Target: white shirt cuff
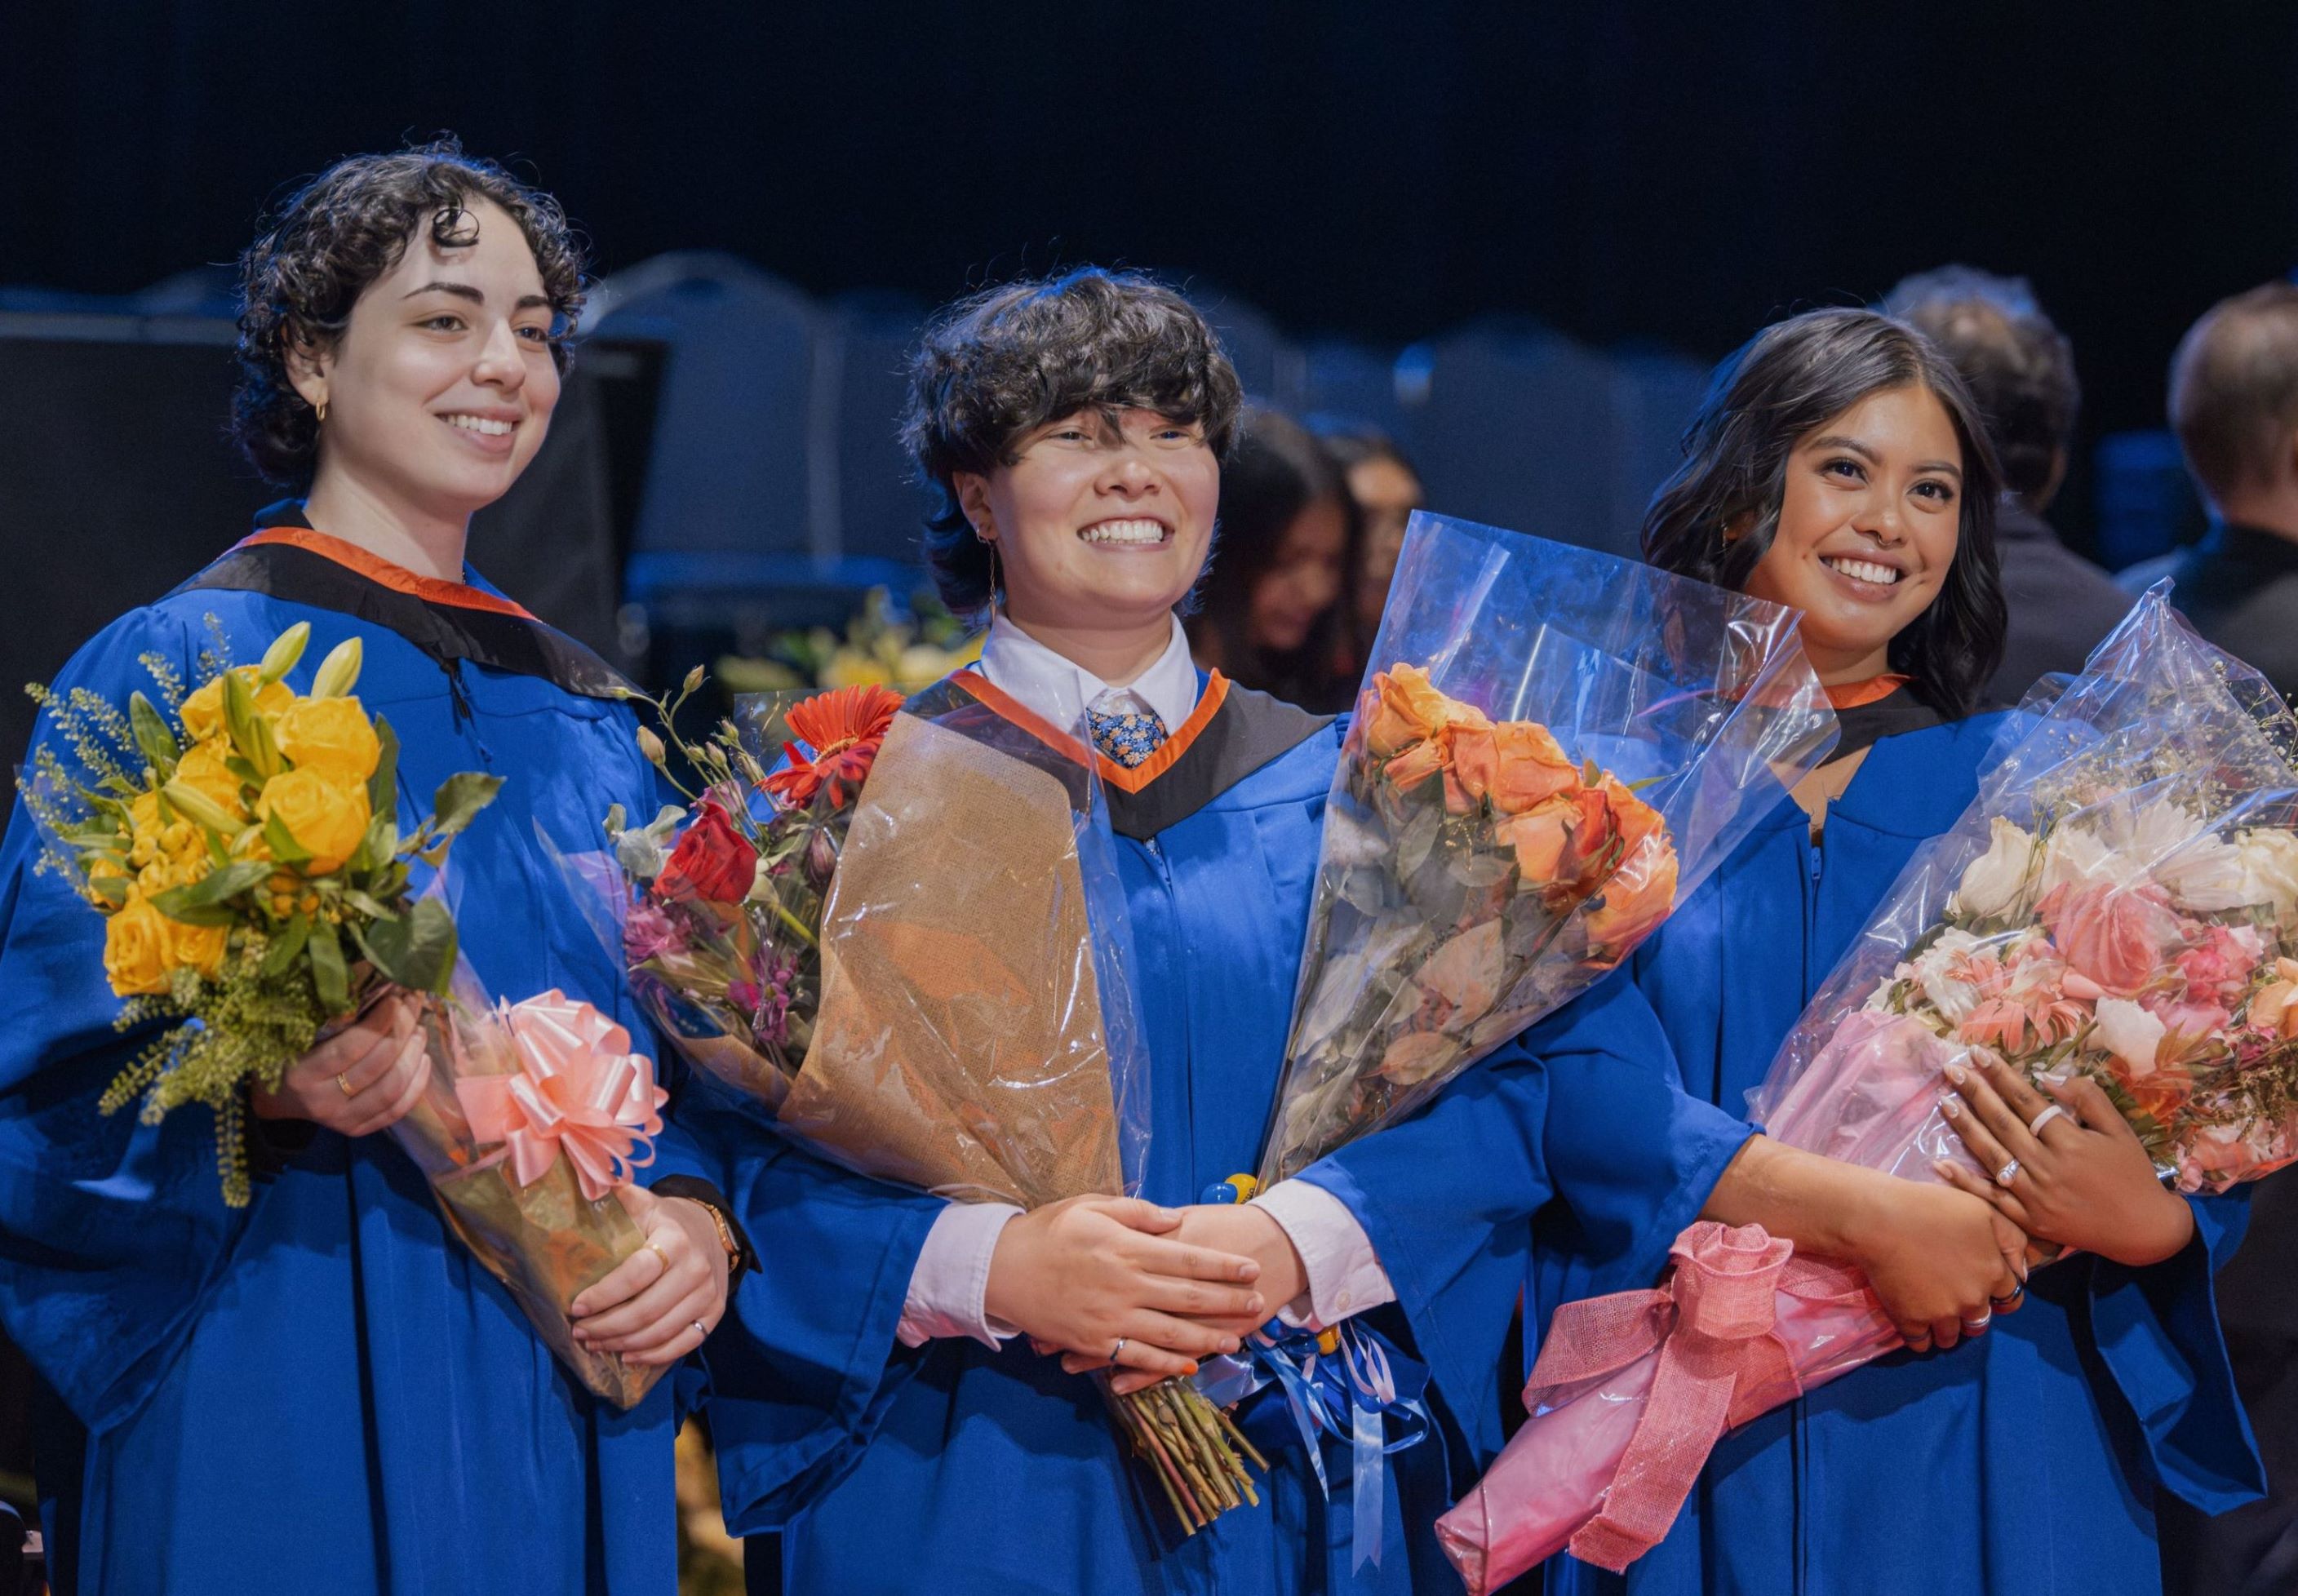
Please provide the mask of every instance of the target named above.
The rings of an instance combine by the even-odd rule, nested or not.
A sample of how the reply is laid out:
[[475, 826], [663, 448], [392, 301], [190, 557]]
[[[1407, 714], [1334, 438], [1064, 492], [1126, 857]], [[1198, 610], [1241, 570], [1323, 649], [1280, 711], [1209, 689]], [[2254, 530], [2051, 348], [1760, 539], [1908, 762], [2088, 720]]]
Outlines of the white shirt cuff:
[[905, 1345], [916, 1347], [933, 1338], [971, 1336], [995, 1350], [1019, 1330], [988, 1316], [985, 1307], [986, 1286], [996, 1245], [1005, 1224], [1024, 1211], [1008, 1203], [952, 1203], [937, 1217], [927, 1236], [909, 1283], [897, 1336]]
[[1252, 1201], [1277, 1220], [1302, 1261], [1309, 1289], [1278, 1311], [1277, 1317], [1290, 1327], [1321, 1331], [1362, 1311], [1395, 1300], [1393, 1288], [1363, 1228], [1341, 1200], [1312, 1183], [1294, 1179], [1277, 1182]]

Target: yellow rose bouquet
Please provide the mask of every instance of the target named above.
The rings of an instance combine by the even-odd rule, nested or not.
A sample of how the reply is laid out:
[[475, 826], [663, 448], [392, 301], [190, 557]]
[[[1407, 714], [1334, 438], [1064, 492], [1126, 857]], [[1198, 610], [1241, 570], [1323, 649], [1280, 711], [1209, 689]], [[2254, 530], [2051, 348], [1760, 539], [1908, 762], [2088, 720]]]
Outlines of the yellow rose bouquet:
[[310, 641], [307, 624], [281, 633], [254, 666], [213, 660], [214, 673], [190, 692], [168, 661], [145, 657], [160, 701], [136, 691], [123, 707], [85, 688], [62, 695], [30, 690], [72, 749], [80, 771], [69, 772], [52, 746], [41, 747], [18, 788], [49, 845], [42, 867], [64, 870], [106, 922], [103, 963], [112, 990], [127, 1000], [116, 1023], [123, 1032], [159, 1021], [170, 1022], [111, 1084], [100, 1104], [109, 1113], [139, 1099], [147, 1123], [189, 1102], [205, 1103], [217, 1114], [219, 1164], [226, 1203], [244, 1206], [249, 1195], [244, 1119], [247, 1083], [277, 1090], [285, 1070], [383, 983], [444, 995], [456, 968], [456, 928], [442, 903], [410, 892], [410, 861], [442, 864], [449, 843], [495, 795], [500, 778], [468, 772], [449, 776], [413, 834], [402, 836], [396, 821], [396, 738], [351, 695], [362, 659], [356, 637], [332, 650], [302, 695], [284, 683]]

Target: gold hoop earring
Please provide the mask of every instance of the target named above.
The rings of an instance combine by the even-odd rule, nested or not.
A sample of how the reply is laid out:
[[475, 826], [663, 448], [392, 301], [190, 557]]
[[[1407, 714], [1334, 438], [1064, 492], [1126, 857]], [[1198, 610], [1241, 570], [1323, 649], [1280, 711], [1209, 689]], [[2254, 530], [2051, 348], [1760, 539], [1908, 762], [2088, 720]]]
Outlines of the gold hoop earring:
[[327, 418], [327, 402], [323, 399], [315, 405], [315, 419], [318, 424], [323, 425]]

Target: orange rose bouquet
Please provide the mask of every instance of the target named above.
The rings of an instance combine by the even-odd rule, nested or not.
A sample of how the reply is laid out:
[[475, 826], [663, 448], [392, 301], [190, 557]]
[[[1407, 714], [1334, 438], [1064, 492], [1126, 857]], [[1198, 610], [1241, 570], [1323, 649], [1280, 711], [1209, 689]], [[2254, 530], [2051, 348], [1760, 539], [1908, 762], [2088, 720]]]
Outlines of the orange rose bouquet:
[[1458, 1074], [1619, 964], [1832, 740], [1833, 720], [1784, 609], [1593, 552], [1423, 514], [1413, 518], [1364, 688], [1331, 790], [1284, 1079], [1259, 1178], [1270, 1183], [1411, 1111]]
[[243, 1121], [245, 1083], [276, 1088], [285, 1068], [385, 983], [443, 995], [455, 971], [456, 928], [442, 903], [410, 891], [411, 863], [442, 864], [449, 844], [493, 798], [500, 779], [471, 772], [451, 775], [412, 833], [397, 826], [394, 735], [352, 696], [362, 658], [357, 637], [336, 647], [300, 695], [283, 680], [303, 656], [310, 628], [301, 622], [277, 637], [257, 665], [236, 666], [211, 650], [211, 674], [189, 690], [168, 661], [145, 657], [158, 701], [139, 691], [119, 706], [84, 688], [62, 696], [31, 690], [75, 753], [77, 772], [45, 746], [18, 786], [48, 846], [43, 866], [65, 871], [105, 923], [104, 968], [113, 991], [125, 999], [120, 1029], [170, 1022], [112, 1084], [100, 1105], [107, 1114], [137, 1100], [149, 1123], [186, 1103], [204, 1103], [217, 1114], [219, 1162], [226, 1202], [243, 1206], [250, 1198]]

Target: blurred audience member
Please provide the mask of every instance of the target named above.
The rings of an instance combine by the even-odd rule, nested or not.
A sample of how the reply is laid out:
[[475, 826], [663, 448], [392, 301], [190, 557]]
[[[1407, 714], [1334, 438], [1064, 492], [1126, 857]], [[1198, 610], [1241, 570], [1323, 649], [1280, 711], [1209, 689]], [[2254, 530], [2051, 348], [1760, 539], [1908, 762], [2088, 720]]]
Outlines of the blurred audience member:
[[1202, 608], [1187, 624], [1198, 665], [1219, 669], [1242, 686], [1261, 690], [1318, 712], [1337, 711], [1352, 702], [1356, 677], [1336, 667], [1345, 649], [1342, 599], [1344, 574], [1352, 568], [1360, 523], [1340, 466], [1320, 442], [1297, 423], [1277, 412], [1255, 408], [1247, 412], [1238, 442], [1221, 470], [1218, 532], [1210, 571], [1202, 586]]
[[[2212, 529], [2201, 545], [2130, 568], [2121, 580], [2134, 592], [2164, 574], [2176, 578], [2175, 603], [2207, 638], [2261, 670], [2286, 699], [2298, 691], [2298, 287], [2276, 282], [2219, 302], [2200, 319], [2179, 344], [2170, 371], [2170, 413], [2190, 472], [2211, 514]], [[2298, 1170], [2283, 1170], [2256, 1186], [2246, 1241], [2219, 1278], [2219, 1305], [2233, 1369], [2267, 1465], [2268, 1500], [2208, 1518], [2166, 1494], [2160, 1498], [2165, 1589], [2172, 1596], [2283, 1596], [2298, 1590]]]
[[1350, 647], [1341, 663], [1344, 674], [1362, 673], [1365, 653], [1376, 635], [1409, 516], [1425, 503], [1423, 485], [1416, 471], [1385, 433], [1352, 418], [1311, 416], [1308, 423], [1342, 467], [1360, 521], [1359, 554], [1346, 580]]
[[2207, 638], [2261, 670], [2286, 699], [2298, 694], [2298, 286], [2277, 281], [2219, 302], [2190, 328], [2173, 358], [2170, 385], [2170, 417], [2191, 475], [2211, 515], [2211, 530], [2199, 545], [2130, 567], [2120, 580], [2134, 594], [2166, 574], [2177, 581], [2173, 601]]
[[1962, 266], [1949, 266], [1905, 277], [1887, 295], [1881, 309], [1927, 335], [1963, 376], [1983, 412], [2003, 467], [2005, 490], [1996, 525], [2010, 626], [2004, 658], [1988, 687], [1991, 698], [2014, 704], [2037, 678], [2049, 672], [2075, 672], [2129, 608], [2130, 598], [2107, 573], [2065, 547], [2043, 515], [2066, 475], [2080, 393], [2069, 342], [2038, 307], [2029, 283]]

